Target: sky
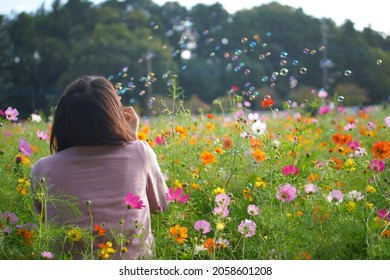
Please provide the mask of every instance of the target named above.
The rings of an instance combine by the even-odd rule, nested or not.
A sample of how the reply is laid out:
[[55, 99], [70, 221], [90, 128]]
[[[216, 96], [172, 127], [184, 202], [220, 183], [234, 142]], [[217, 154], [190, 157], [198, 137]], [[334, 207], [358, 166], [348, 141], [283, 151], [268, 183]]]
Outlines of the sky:
[[[278, 0], [279, 4], [287, 5], [296, 8], [302, 8], [305, 14], [318, 18], [332, 18], [337, 25], [343, 24], [347, 18], [355, 23], [355, 29], [360, 30], [369, 25], [372, 29], [390, 36], [390, 26], [389, 13], [385, 6], [387, 6], [388, 0], [378, 0], [362, 1], [350, 0], [326, 1], [304, 0]], [[196, 4], [201, 3], [208, 5], [218, 2], [230, 13], [234, 13], [239, 10], [245, 9], [249, 9], [255, 6], [260, 6], [272, 2], [271, 0], [181, 0], [175, 0], [182, 5], [189, 9]], [[29, 12], [35, 12], [43, 3], [46, 10], [50, 9], [53, 0], [0, 0], [0, 14], [6, 15], [10, 15], [13, 11], [17, 13], [22, 11]], [[163, 5], [167, 0], [153, 0], [153, 2], [159, 5]], [[90, 2], [97, 4], [106, 0], [90, 0]], [[62, 0], [65, 4], [66, 0]]]

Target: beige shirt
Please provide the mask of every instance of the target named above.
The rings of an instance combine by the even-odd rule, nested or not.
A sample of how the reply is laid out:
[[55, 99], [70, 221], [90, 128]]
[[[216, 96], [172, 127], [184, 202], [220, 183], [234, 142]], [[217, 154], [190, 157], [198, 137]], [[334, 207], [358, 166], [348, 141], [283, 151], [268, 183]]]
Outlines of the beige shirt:
[[[54, 197], [69, 196], [76, 197], [79, 202], [79, 207], [83, 215], [75, 218], [70, 210], [62, 202], [64, 198], [56, 202], [48, 202], [47, 211], [48, 220], [57, 222], [61, 225], [68, 224], [73, 224], [86, 229], [91, 229], [91, 216], [86, 205], [87, 200], [91, 202], [92, 224], [105, 225], [108, 234], [110, 230], [115, 231], [114, 236], [121, 232], [130, 243], [127, 247], [129, 251], [122, 256], [127, 259], [134, 259], [146, 254], [150, 254], [153, 243], [153, 236], [151, 232], [151, 223], [150, 212], [164, 210], [168, 204], [165, 194], [168, 190], [153, 150], [145, 141], [135, 141], [124, 145], [116, 146], [88, 146], [72, 147], [38, 160], [32, 168], [33, 181], [45, 177], [48, 193]], [[125, 198], [129, 192], [139, 196], [146, 206], [141, 209], [127, 209]], [[110, 240], [107, 233], [105, 242]], [[118, 222], [124, 221], [123, 226]], [[120, 258], [117, 253], [115, 258]]]

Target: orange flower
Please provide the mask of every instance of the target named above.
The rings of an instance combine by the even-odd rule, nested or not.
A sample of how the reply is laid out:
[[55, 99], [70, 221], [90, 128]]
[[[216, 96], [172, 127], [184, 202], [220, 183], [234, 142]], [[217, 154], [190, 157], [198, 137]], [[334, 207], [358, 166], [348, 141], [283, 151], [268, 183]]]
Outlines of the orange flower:
[[258, 149], [257, 149], [253, 152], [253, 156], [255, 160], [259, 162], [263, 162], [266, 158], [266, 156], [265, 152]]
[[224, 150], [222, 148], [218, 147], [217, 147], [213, 150], [217, 153], [220, 154], [224, 154]]
[[182, 139], [186, 138], [187, 134], [187, 129], [181, 126], [176, 126], [175, 128], [175, 132], [179, 134]]
[[207, 152], [203, 152], [200, 156], [200, 157], [202, 160], [202, 164], [205, 165], [216, 162], [216, 158], [214, 154], [211, 153], [206, 151]]
[[311, 260], [312, 258], [310, 254], [307, 252], [306, 251], [299, 253], [296, 257], [295, 255], [295, 259], [298, 260]]
[[338, 133], [337, 133], [332, 136], [333, 143], [340, 145], [345, 145], [351, 142], [352, 140], [352, 136], [348, 134], [342, 135]]
[[210, 119], [214, 119], [214, 115], [210, 113], [209, 113], [205, 115], [207, 116], [206, 117]]
[[389, 157], [390, 153], [390, 146], [388, 142], [384, 142], [384, 141], [382, 142], [378, 142], [374, 143], [371, 149], [371, 152], [374, 158], [379, 159], [386, 159]]
[[329, 163], [330, 166], [338, 170], [340, 170], [343, 166], [343, 161], [340, 159], [336, 157], [331, 157]]
[[106, 230], [104, 228], [97, 224], [94, 225], [94, 230], [97, 232], [98, 236], [103, 236], [105, 234]]
[[214, 238], [208, 238], [203, 245], [203, 247], [207, 249], [209, 254], [212, 253], [212, 250], [217, 248], [217, 245], [213, 239]]
[[274, 105], [274, 99], [273, 101], [272, 97], [268, 96], [266, 96], [261, 103], [262, 108], [265, 109], [268, 107], [270, 107]]
[[319, 174], [311, 173], [308, 178], [309, 181], [312, 182], [319, 181], [321, 177], [320, 176]]
[[206, 128], [209, 130], [214, 130], [215, 127], [213, 123], [212, 122], [208, 122], [207, 124], [206, 122]]
[[251, 135], [250, 138], [250, 144], [253, 149], [259, 149], [263, 144], [263, 142], [259, 139], [254, 139]]
[[232, 149], [233, 145], [233, 143], [231, 139], [229, 138], [223, 138], [223, 145], [226, 150], [228, 150]]
[[18, 230], [17, 234], [20, 236], [24, 237], [26, 245], [31, 245], [32, 243], [32, 238], [34, 234], [34, 230], [30, 229], [30, 230], [28, 229], [22, 228]]
[[390, 238], [390, 230], [384, 230], [381, 234], [381, 236], [385, 237]]
[[177, 223], [176, 225], [170, 228], [170, 232], [173, 236], [178, 244], [182, 244], [184, 241], [188, 236], [187, 231], [187, 227], [180, 227]]

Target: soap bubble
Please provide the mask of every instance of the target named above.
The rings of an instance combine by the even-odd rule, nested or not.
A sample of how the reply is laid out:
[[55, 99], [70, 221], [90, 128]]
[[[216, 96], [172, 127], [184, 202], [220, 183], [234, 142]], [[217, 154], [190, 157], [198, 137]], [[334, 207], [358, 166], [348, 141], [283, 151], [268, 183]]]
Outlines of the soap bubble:
[[352, 75], [352, 71], [350, 70], [345, 70], [344, 75], [347, 76], [351, 76]]

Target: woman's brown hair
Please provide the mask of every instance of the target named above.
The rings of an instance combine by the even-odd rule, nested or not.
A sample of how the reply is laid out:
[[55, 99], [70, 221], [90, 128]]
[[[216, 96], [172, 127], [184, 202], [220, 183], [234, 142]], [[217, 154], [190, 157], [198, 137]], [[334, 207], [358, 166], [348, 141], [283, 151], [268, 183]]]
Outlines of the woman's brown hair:
[[130, 130], [125, 119], [121, 103], [116, 91], [110, 81], [103, 77], [99, 76], [82, 76], [69, 84], [59, 100], [55, 111], [50, 141], [50, 149], [51, 153], [58, 152], [70, 147], [81, 146], [116, 145], [125, 143], [132, 140]]

